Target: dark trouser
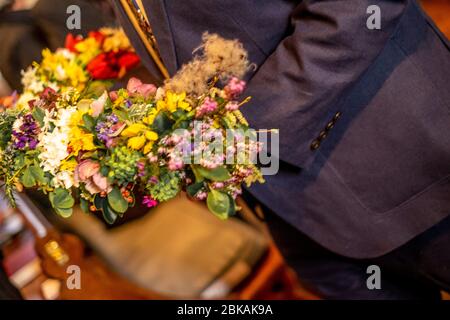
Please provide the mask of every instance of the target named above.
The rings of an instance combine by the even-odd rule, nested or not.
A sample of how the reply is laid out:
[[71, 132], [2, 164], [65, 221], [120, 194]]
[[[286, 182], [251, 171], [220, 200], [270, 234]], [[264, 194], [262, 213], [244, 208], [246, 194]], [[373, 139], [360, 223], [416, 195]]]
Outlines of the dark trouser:
[[[372, 259], [362, 260], [347, 258], [334, 253], [321, 246], [273, 213], [268, 208], [263, 208], [268, 226], [275, 241], [287, 262], [296, 272], [303, 285], [324, 299], [440, 299], [440, 290], [450, 291], [450, 217], [415, 238], [406, 244], [383, 256]], [[380, 268], [381, 280], [381, 289], [368, 290], [367, 285], [367, 280], [373, 273], [366, 273], [369, 265], [376, 265]]]

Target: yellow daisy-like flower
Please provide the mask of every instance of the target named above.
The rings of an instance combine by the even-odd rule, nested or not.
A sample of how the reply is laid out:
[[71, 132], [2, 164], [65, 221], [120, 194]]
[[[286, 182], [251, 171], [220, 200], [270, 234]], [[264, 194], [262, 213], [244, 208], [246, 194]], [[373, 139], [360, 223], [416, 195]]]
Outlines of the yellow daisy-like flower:
[[159, 100], [157, 103], [157, 108], [160, 109], [164, 109], [172, 113], [179, 109], [187, 111], [191, 111], [192, 110], [192, 106], [185, 100], [186, 96], [186, 93], [184, 92], [180, 94], [177, 94], [167, 90], [166, 95], [164, 100]]
[[75, 169], [78, 163], [77, 162], [74, 158], [69, 159], [71, 160], [63, 160], [61, 163], [60, 170], [63, 171], [67, 171], [74, 172]]
[[146, 140], [145, 136], [141, 136], [143, 135], [139, 136], [133, 137], [128, 140], [127, 146], [132, 149], [137, 150], [139, 150], [145, 146]]
[[155, 109], [151, 109], [147, 116], [143, 118], [143, 122], [148, 125], [152, 125], [154, 121], [160, 110], [159, 108], [153, 108]]
[[76, 156], [77, 156], [80, 151], [91, 151], [96, 149], [96, 146], [94, 144], [94, 135], [90, 133], [87, 133], [83, 130], [78, 127], [73, 127], [70, 132], [70, 141], [69, 143], [70, 153]]
[[145, 154], [151, 151], [154, 143], [159, 137], [157, 133], [151, 130], [145, 125], [140, 123], [136, 123], [131, 125], [122, 131], [121, 136], [129, 138], [127, 144], [128, 147], [135, 150], [140, 150], [144, 148], [143, 152]]
[[134, 123], [136, 124], [133, 124], [124, 129], [121, 133], [122, 136], [127, 137], [132, 137], [136, 136], [142, 132], [147, 129], [147, 126], [143, 124], [139, 123]]
[[79, 90], [83, 89], [84, 85], [88, 80], [88, 77], [84, 69], [79, 65], [74, 62], [72, 62], [65, 67], [65, 71], [67, 75], [70, 80], [71, 85]]
[[83, 119], [83, 115], [87, 113], [89, 114], [92, 111], [84, 111], [78, 110], [71, 115], [70, 122], [69, 143], [68, 145], [70, 150], [70, 154], [76, 156], [81, 151], [91, 151], [96, 149], [94, 142], [94, 134], [86, 132], [78, 126], [84, 124]]
[[84, 40], [79, 42], [75, 45], [75, 49], [79, 52], [78, 59], [84, 64], [86, 64], [98, 55], [100, 51], [100, 46], [98, 42], [93, 38], [87, 38]]
[[112, 51], [127, 50], [131, 50], [131, 46], [130, 42], [128, 38], [122, 29], [102, 28], [100, 32], [107, 36], [104, 41], [103, 44], [103, 50], [107, 52]]

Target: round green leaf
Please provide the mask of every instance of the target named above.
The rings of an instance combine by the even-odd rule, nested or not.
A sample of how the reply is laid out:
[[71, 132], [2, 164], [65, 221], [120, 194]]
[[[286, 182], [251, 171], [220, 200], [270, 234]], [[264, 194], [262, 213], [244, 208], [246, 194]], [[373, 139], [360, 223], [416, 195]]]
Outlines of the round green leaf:
[[207, 169], [203, 167], [199, 166], [197, 167], [196, 168], [198, 173], [204, 177], [210, 180], [215, 181], [225, 181], [231, 178], [230, 174], [225, 166], [220, 166], [214, 169]]
[[73, 209], [71, 208], [54, 208], [55, 212], [59, 215], [64, 218], [68, 218], [72, 215], [73, 211]]
[[23, 173], [20, 180], [24, 187], [29, 188], [33, 187], [36, 183], [36, 181], [30, 169], [30, 167], [27, 167], [23, 172]]
[[123, 197], [119, 189], [118, 188], [114, 188], [108, 195], [107, 197], [109, 206], [115, 211], [119, 213], [125, 213], [128, 208], [128, 203]]
[[54, 208], [65, 209], [72, 208], [74, 205], [74, 200], [68, 190], [59, 188], [54, 190], [54, 191], [49, 193], [49, 198], [51, 203]]
[[227, 219], [229, 214], [231, 205], [229, 196], [227, 194], [220, 192], [216, 190], [211, 190], [208, 194], [207, 199], [207, 203], [208, 209], [220, 219], [223, 220]]

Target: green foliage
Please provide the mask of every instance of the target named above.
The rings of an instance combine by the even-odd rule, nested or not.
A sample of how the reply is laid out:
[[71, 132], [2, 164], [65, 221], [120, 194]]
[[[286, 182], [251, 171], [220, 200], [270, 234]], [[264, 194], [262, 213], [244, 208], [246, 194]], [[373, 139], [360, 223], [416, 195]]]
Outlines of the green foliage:
[[20, 180], [24, 187], [29, 188], [33, 187], [36, 185], [45, 185], [47, 182], [44, 172], [40, 167], [36, 165], [31, 165], [33, 166], [26, 167], [23, 172]]
[[86, 131], [93, 132], [95, 129], [95, 119], [90, 115], [86, 113], [82, 117], [84, 123], [84, 127], [88, 130]]
[[32, 112], [32, 115], [34, 119], [39, 125], [41, 127], [45, 126], [44, 125], [44, 121], [45, 113], [43, 109], [38, 107], [35, 107]]
[[186, 191], [188, 195], [192, 197], [196, 195], [203, 187], [204, 189], [204, 183], [202, 182], [198, 182], [193, 184], [192, 184], [186, 187]]
[[132, 150], [124, 146], [120, 147], [117, 147], [112, 150], [111, 155], [107, 159], [105, 163], [109, 168], [108, 178], [112, 181], [112, 180], [116, 180], [119, 185], [125, 184], [134, 181], [135, 176], [137, 172], [137, 168], [136, 164], [139, 159], [142, 158], [142, 154], [140, 152]]
[[89, 203], [86, 199], [82, 198], [80, 198], [80, 207], [84, 213], [88, 213], [90, 212], [89, 209]]
[[208, 169], [197, 165], [195, 169], [197, 174], [204, 178], [214, 181], [220, 182], [225, 181], [231, 178], [230, 174], [225, 166], [220, 166], [216, 168], [212, 169]]
[[152, 129], [160, 136], [164, 136], [165, 134], [169, 133], [172, 128], [173, 122], [169, 117], [166, 112], [159, 112], [157, 116], [156, 116], [152, 125]]
[[119, 213], [125, 213], [128, 208], [128, 203], [124, 198], [118, 188], [113, 188], [112, 190], [107, 196], [109, 206], [115, 211]]
[[11, 139], [12, 127], [14, 122], [19, 115], [18, 113], [2, 112], [0, 114], [0, 149], [4, 150], [7, 146], [8, 143]]
[[219, 219], [224, 220], [228, 218], [231, 213], [234, 213], [234, 202], [228, 194], [212, 189], [211, 189], [207, 197], [207, 205], [209, 210], [216, 215]]
[[119, 214], [112, 209], [109, 205], [108, 203], [109, 203], [108, 199], [97, 194], [94, 199], [94, 204], [97, 210], [101, 211], [103, 216], [105, 220], [108, 224], [113, 224], [117, 219], [119, 215]]
[[57, 213], [61, 216], [65, 218], [71, 217], [72, 213], [72, 209], [74, 205], [74, 199], [68, 190], [60, 188], [58, 188], [54, 190], [55, 191], [49, 193], [49, 199], [52, 206]]
[[151, 195], [154, 199], [160, 201], [158, 202], [163, 202], [168, 200], [176, 196], [180, 192], [181, 188], [181, 180], [179, 176], [176, 172], [168, 171], [160, 175], [158, 183], [150, 186], [149, 189]]

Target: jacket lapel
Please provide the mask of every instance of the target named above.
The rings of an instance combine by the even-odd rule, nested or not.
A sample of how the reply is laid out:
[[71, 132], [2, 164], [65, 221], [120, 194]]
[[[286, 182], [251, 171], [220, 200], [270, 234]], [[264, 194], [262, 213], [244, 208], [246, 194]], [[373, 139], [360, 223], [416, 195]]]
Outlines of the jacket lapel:
[[166, 10], [164, 0], [142, 0], [143, 5], [148, 17], [152, 29], [157, 42], [161, 57], [171, 76], [175, 74], [178, 68], [178, 66], [175, 48], [173, 41], [173, 36]]

